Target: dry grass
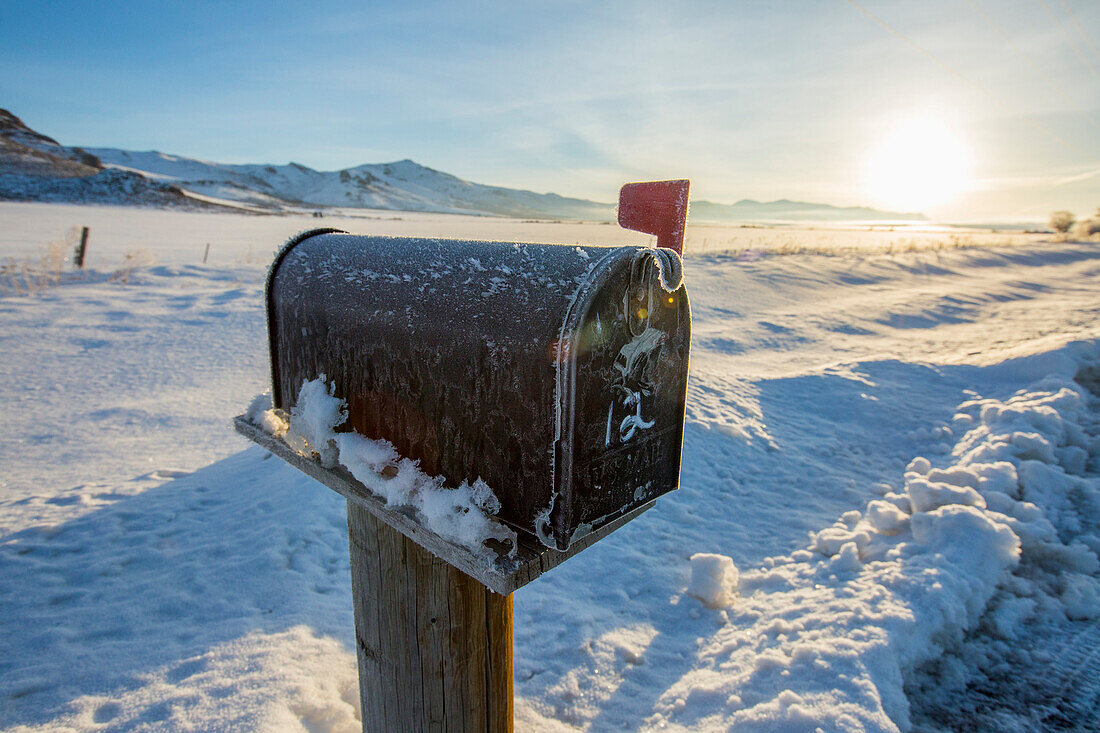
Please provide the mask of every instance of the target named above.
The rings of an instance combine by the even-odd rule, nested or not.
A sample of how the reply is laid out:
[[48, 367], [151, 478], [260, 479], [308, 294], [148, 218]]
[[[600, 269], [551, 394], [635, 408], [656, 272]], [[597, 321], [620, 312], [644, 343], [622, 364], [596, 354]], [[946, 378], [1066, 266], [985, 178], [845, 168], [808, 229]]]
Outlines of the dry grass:
[[71, 250], [64, 242], [55, 242], [46, 246], [38, 256], [30, 256], [19, 258], [7, 258], [0, 262], [0, 294], [31, 295], [58, 284], [68, 275], [67, 269], [68, 257]]
[[1066, 236], [1071, 236], [1077, 241], [1100, 241], [1100, 217], [1093, 219], [1085, 219], [1077, 223], [1072, 234]]
[[130, 251], [125, 254], [123, 264], [111, 274], [110, 279], [116, 281], [124, 283], [128, 283], [135, 268], [154, 266], [156, 260], [152, 253], [142, 247], [137, 250]]
[[155, 259], [151, 253], [143, 248], [126, 253], [122, 265], [111, 273], [103, 273], [88, 269], [82, 270], [72, 269], [72, 258], [80, 236], [80, 228], [72, 228], [64, 238], [40, 248], [38, 254], [24, 257], [10, 257], [0, 260], [0, 295], [34, 295], [65, 282], [105, 277], [116, 282], [129, 283], [135, 269], [155, 265]]
[[761, 234], [744, 232], [741, 236], [726, 239], [710, 238], [688, 243], [686, 249], [689, 254], [718, 254], [755, 259], [761, 257], [799, 255], [813, 255], [837, 257], [861, 257], [985, 247], [1033, 246], [1041, 243], [1038, 237], [1015, 234], [971, 233], [914, 234], [907, 236], [873, 236], [877, 232], [809, 231], [785, 231], [765, 228]]
[[249, 243], [246, 253], [237, 256], [235, 259], [235, 264], [253, 264], [259, 261], [254, 251], [254, 247], [253, 243]]

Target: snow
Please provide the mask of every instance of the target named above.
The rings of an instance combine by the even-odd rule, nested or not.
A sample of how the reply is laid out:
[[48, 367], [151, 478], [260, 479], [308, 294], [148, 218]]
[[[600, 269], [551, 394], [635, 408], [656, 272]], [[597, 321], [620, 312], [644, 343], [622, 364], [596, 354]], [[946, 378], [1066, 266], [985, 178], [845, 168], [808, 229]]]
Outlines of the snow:
[[52, 177], [4, 172], [0, 174], [0, 194], [5, 200], [100, 203], [115, 203], [127, 200], [134, 205], [157, 206], [175, 206], [186, 208], [195, 205], [182, 192], [127, 170], [108, 168], [86, 176]]
[[[1089, 244], [971, 242], [989, 246], [886, 248], [885, 233], [816, 230], [806, 237], [820, 253], [790, 252], [791, 230], [753, 230], [755, 255], [745, 257], [743, 230], [690, 229], [684, 273], [692, 300], [694, 338], [681, 486], [650, 511], [520, 591], [515, 596], [516, 717], [520, 730], [1036, 730], [1063, 720], [1095, 725], [1097, 617], [1100, 606], [1100, 250]], [[270, 385], [262, 294], [269, 255], [293, 232], [319, 224], [306, 216], [269, 217], [33, 204], [0, 204], [0, 258], [30, 255], [74, 225], [91, 225], [90, 272], [27, 296], [0, 296], [0, 388], [5, 409], [0, 450], [0, 727], [32, 729], [358, 730], [358, 703], [344, 500], [232, 434], [231, 417], [245, 410], [278, 431], [278, 416], [250, 398]], [[394, 234], [480, 233], [491, 238], [591, 243], [645, 242], [611, 227], [420, 215], [399, 220], [349, 218], [329, 225]], [[336, 454], [374, 473], [400, 458], [365, 440]], [[157, 262], [134, 267], [125, 281], [107, 275], [139, 247]], [[691, 237], [730, 242], [730, 252], [691, 252]], [[303, 415], [315, 429], [333, 420], [331, 408]], [[488, 496], [469, 486], [471, 503], [489, 507]], [[200, 265], [205, 242], [213, 241], [210, 264]]]
[[335, 383], [328, 383], [323, 373], [315, 380], [302, 382], [297, 403], [292, 407], [288, 427], [285, 431], [280, 429], [274, 432], [284, 432], [286, 443], [302, 455], [316, 453], [323, 467], [332, 468], [337, 465], [339, 453], [334, 428], [344, 423], [347, 417], [346, 405], [343, 400], [334, 396]]
[[[159, 264], [201, 264], [206, 243], [210, 243], [209, 265], [268, 264], [277, 249], [294, 234], [324, 225], [356, 233], [398, 236], [446, 237], [479, 240], [576, 244], [648, 244], [654, 237], [608, 224], [530, 220], [436, 214], [422, 212], [351, 209], [328, 210], [322, 219], [313, 218], [310, 210], [288, 210], [284, 215], [247, 216], [231, 213], [207, 213], [141, 209], [133, 207], [0, 202], [0, 257], [29, 255], [64, 236], [73, 227], [90, 226], [89, 265], [103, 267], [120, 261], [125, 253], [143, 248], [153, 250]], [[977, 246], [1015, 246], [1041, 243], [1043, 237], [1035, 235], [919, 225], [883, 227], [863, 224], [823, 223], [767, 229], [758, 226], [722, 227], [710, 225], [688, 226], [684, 245], [689, 257], [704, 252], [733, 252], [745, 263], [764, 257], [767, 252], [844, 255], [850, 258], [877, 252], [898, 254], [932, 252]]]
[[342, 465], [372, 492], [385, 500], [387, 506], [412, 509], [422, 527], [491, 561], [498, 555], [489, 540], [509, 548], [508, 555], [515, 557], [518, 544], [515, 532], [493, 517], [501, 508], [500, 502], [489, 486], [480, 479], [454, 487], [446, 487], [444, 477], [428, 475], [420, 470], [419, 463], [399, 455], [393, 445], [386, 441], [369, 439], [355, 432], [335, 432], [347, 419], [346, 402], [335, 395], [337, 385], [322, 374], [315, 379], [303, 381], [288, 421], [272, 409], [269, 391], [253, 399], [246, 414], [251, 421], [276, 437], [282, 437], [291, 448], [301, 455], [316, 458], [326, 469]]
[[283, 438], [289, 428], [289, 420], [273, 408], [271, 390], [266, 390], [253, 398], [245, 412], [245, 418], [274, 437]]
[[719, 608], [732, 604], [739, 581], [739, 574], [731, 558], [721, 555], [709, 553], [695, 553], [689, 559], [691, 566], [691, 578], [686, 594], [698, 599], [710, 608]]

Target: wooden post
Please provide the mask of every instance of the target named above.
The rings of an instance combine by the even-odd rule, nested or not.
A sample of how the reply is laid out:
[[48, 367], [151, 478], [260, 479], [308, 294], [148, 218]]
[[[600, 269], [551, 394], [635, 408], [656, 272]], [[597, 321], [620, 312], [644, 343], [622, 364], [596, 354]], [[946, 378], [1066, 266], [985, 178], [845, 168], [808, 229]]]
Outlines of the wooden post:
[[81, 238], [79, 245], [77, 246], [74, 258], [74, 264], [79, 269], [83, 269], [88, 239], [89, 237], [89, 228], [85, 226], [86, 227], [82, 227]]
[[349, 499], [347, 506], [352, 584], [363, 726], [364, 733], [399, 731], [513, 731], [513, 636], [512, 595], [501, 596], [427, 551]]

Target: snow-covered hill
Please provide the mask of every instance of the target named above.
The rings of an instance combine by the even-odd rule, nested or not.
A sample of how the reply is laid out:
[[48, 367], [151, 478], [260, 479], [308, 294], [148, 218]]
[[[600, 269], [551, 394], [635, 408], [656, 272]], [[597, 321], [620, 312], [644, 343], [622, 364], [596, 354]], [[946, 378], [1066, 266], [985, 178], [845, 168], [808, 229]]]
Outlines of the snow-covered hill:
[[17, 116], [0, 108], [0, 200], [96, 203], [120, 203], [193, 209], [200, 208], [219, 208], [214, 204], [197, 199], [171, 184], [152, 180], [138, 172], [106, 168], [99, 159], [80, 148], [63, 146], [53, 139], [29, 128]]
[[[63, 146], [55, 140], [28, 127], [24, 122], [7, 110], [0, 109], [0, 137], [8, 151], [23, 147], [60, 160], [72, 162], [85, 167], [88, 171], [103, 169], [100, 161], [80, 148]], [[62, 175], [65, 171], [59, 171]]]
[[548, 217], [596, 220], [608, 220], [614, 217], [614, 205], [473, 183], [407, 160], [381, 164], [368, 164], [337, 171], [323, 172], [295, 163], [277, 166], [264, 164], [231, 165], [203, 161], [154, 151], [136, 152], [107, 148], [94, 148], [90, 151], [108, 165], [133, 171], [210, 196], [268, 206], [281, 204], [336, 207], [352, 207], [458, 213], [479, 213], [518, 217]]

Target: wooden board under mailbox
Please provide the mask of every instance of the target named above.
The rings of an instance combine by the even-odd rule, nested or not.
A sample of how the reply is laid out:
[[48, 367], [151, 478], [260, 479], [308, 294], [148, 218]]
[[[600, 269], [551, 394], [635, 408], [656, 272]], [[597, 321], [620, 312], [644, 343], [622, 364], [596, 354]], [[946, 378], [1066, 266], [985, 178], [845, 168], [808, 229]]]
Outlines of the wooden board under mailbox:
[[325, 468], [315, 459], [298, 454], [283, 441], [266, 433], [242, 415], [233, 419], [237, 432], [354, 503], [417, 544], [498, 594], [508, 595], [580, 552], [652, 507], [655, 502], [651, 501], [576, 541], [565, 552], [548, 548], [522, 533], [518, 533], [519, 544], [515, 558], [501, 558], [492, 563], [464, 547], [453, 544], [420, 524], [410, 513], [386, 506], [385, 501], [375, 495], [341, 466], [330, 469]]

